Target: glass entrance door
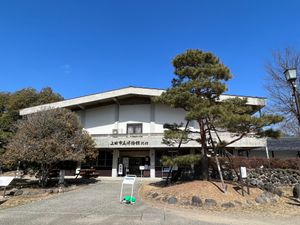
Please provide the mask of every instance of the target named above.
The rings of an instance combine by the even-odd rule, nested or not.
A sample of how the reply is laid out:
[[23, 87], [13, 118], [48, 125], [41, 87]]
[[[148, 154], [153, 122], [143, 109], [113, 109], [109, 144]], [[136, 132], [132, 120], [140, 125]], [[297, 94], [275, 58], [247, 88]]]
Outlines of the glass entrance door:
[[140, 166], [144, 166], [145, 164], [145, 157], [130, 157], [129, 160], [129, 174], [131, 174], [135, 175], [140, 176], [141, 172], [140, 174], [140, 170], [139, 168]]

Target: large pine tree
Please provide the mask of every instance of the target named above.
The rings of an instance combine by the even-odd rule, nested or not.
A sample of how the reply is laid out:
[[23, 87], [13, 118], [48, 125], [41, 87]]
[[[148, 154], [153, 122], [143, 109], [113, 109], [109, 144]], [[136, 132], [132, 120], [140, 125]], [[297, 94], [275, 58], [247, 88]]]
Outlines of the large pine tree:
[[[232, 98], [221, 101], [219, 96], [227, 90], [226, 81], [232, 78], [229, 68], [222, 64], [219, 59], [211, 53], [198, 50], [189, 50], [175, 57], [172, 64], [175, 68], [175, 77], [172, 81], [172, 86], [155, 100], [175, 108], [183, 108], [186, 112], [186, 121], [196, 121], [199, 127], [198, 131], [186, 129], [177, 125], [169, 126], [169, 130], [165, 131], [165, 140], [179, 140], [183, 138], [187, 141], [192, 140], [198, 141], [201, 147], [201, 179], [208, 180], [208, 150], [212, 148], [217, 149], [223, 148], [249, 135], [259, 137], [274, 136], [278, 136], [279, 132], [273, 130], [267, 127], [282, 120], [281, 116], [269, 115], [262, 115], [258, 116], [254, 115], [255, 110], [253, 106], [247, 105], [247, 98]], [[221, 137], [220, 132], [231, 132], [232, 139], [226, 142]], [[217, 141], [213, 144], [211, 136], [217, 137]], [[179, 162], [181, 156], [177, 156], [175, 161]]]

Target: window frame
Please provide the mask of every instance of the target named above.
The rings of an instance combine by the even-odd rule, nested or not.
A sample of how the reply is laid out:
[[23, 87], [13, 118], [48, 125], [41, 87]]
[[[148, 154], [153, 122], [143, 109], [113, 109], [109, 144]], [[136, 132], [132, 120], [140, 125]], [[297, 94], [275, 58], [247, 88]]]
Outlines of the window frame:
[[[99, 150], [98, 156], [97, 157], [96, 166], [99, 167], [112, 167], [113, 161], [113, 154], [109, 149], [105, 149], [103, 150]], [[104, 158], [101, 158], [99, 159], [101, 153], [104, 153]], [[103, 165], [101, 165], [101, 162], [103, 162]], [[107, 156], [110, 155], [111, 157]], [[107, 162], [112, 162], [110, 163]]]
[[[126, 129], [126, 134], [129, 135], [136, 135], [143, 134], [143, 123], [128, 123]], [[141, 132], [139, 133], [135, 133], [136, 129], [136, 127], [137, 127], [140, 126], [141, 130]], [[133, 133], [129, 133], [128, 130], [130, 126], [133, 126], [133, 131], [134, 131]]]

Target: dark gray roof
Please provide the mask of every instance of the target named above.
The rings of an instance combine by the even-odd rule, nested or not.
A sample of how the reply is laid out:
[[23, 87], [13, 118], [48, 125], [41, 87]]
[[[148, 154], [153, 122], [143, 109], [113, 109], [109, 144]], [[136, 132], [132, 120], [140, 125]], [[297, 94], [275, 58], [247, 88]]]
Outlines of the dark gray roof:
[[275, 139], [270, 139], [272, 138], [267, 139], [267, 144], [269, 152], [270, 151], [300, 151], [300, 137], [281, 137], [283, 138]]

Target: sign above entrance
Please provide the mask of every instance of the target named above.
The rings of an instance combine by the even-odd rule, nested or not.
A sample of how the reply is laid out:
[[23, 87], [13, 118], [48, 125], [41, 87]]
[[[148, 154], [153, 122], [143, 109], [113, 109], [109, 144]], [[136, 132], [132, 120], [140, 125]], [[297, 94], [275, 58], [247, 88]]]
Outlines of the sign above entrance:
[[118, 141], [112, 141], [110, 142], [110, 146], [148, 146], [149, 142], [148, 144], [148, 141], [138, 141], [120, 140]]

